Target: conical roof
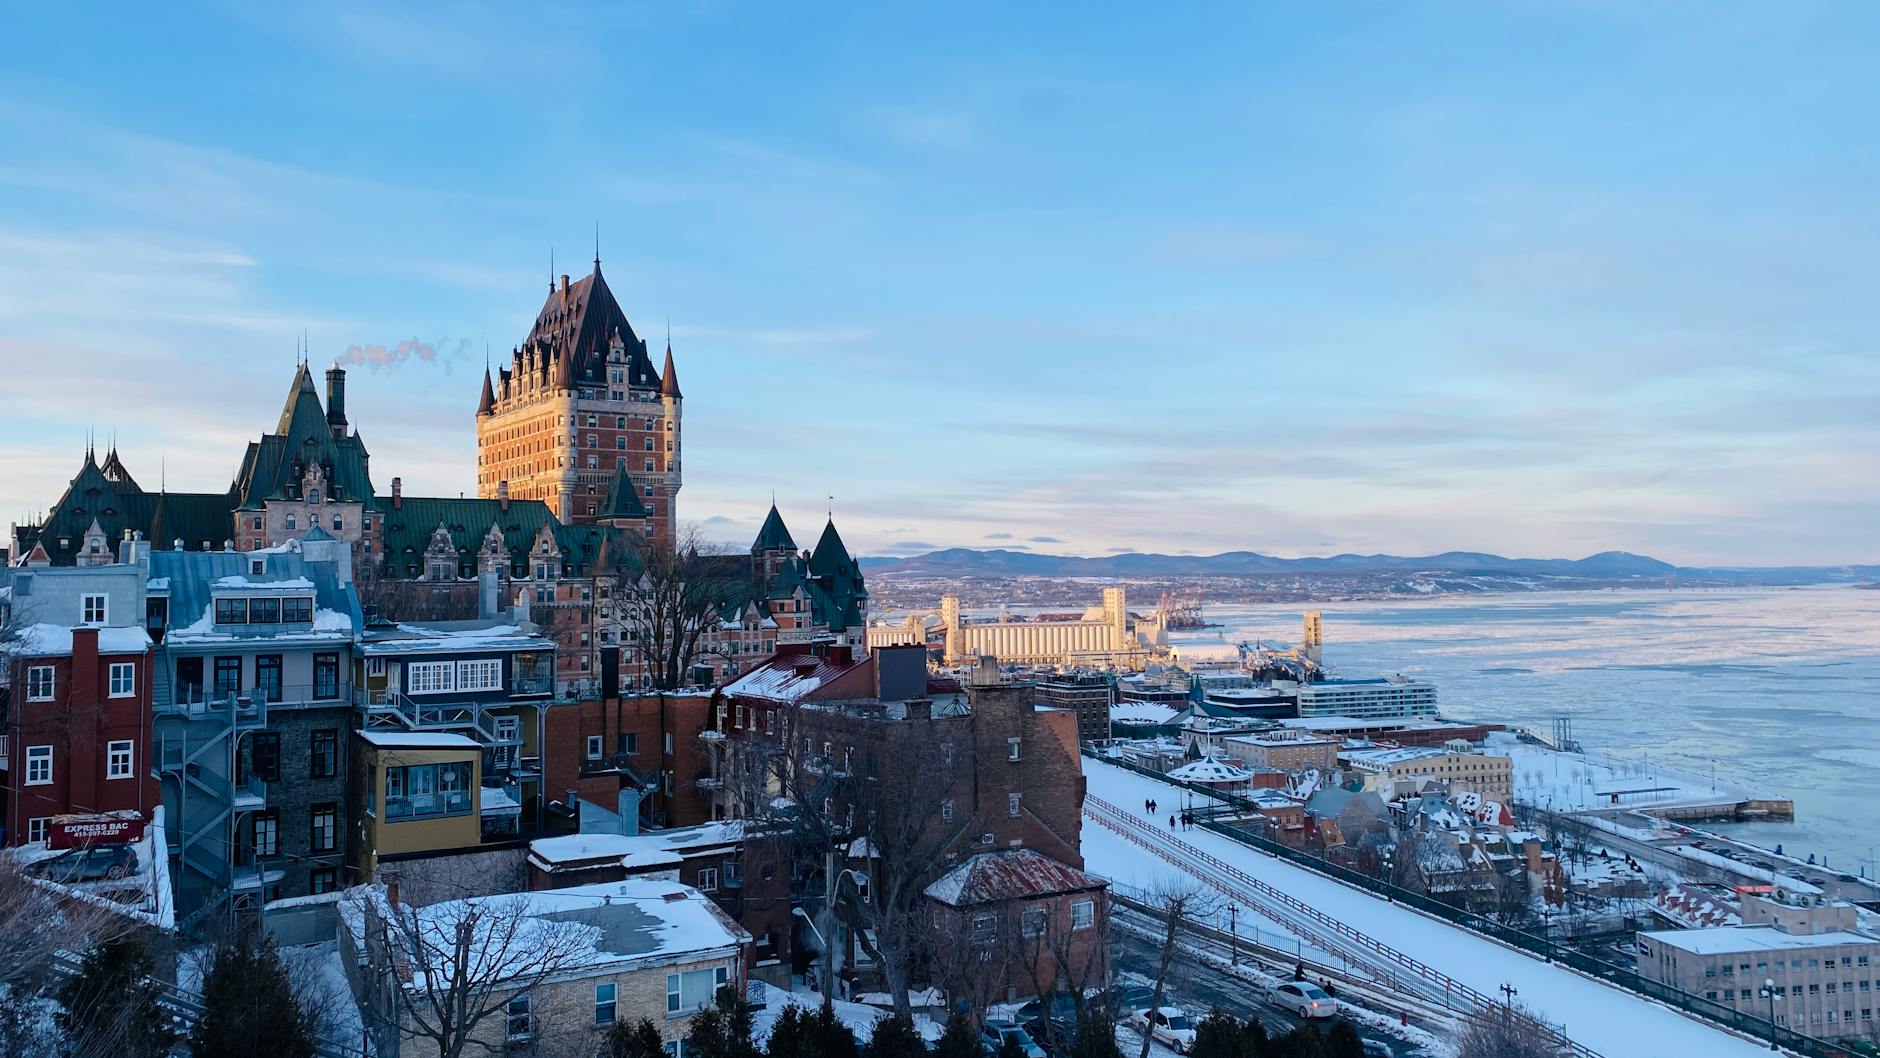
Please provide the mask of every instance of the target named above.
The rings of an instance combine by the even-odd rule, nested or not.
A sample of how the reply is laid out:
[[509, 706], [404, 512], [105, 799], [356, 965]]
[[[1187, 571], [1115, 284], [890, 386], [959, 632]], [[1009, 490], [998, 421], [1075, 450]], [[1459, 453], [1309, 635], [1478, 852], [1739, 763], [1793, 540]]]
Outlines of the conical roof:
[[481, 394], [477, 412], [479, 416], [489, 415], [493, 413], [494, 393], [491, 374], [487, 364]]
[[778, 550], [795, 552], [796, 545], [773, 502], [752, 546], [752, 551], [767, 551]]
[[662, 375], [661, 390], [662, 396], [677, 399], [682, 397], [677, 378], [672, 349], [668, 341]]
[[831, 518], [827, 523], [811, 555], [810, 572], [817, 576], [856, 575], [858, 571]]

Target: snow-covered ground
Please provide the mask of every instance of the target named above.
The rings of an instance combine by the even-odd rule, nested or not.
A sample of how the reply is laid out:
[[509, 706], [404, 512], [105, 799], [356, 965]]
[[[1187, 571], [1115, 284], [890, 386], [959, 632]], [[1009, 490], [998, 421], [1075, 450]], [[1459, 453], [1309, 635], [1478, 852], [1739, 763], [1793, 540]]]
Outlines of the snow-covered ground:
[[1730, 802], [1767, 796], [1726, 778], [1695, 774], [1647, 760], [1636, 760], [1597, 753], [1564, 753], [1517, 740], [1511, 733], [1494, 733], [1489, 736], [1488, 752], [1508, 755], [1513, 760], [1515, 800], [1558, 811], [1614, 807], [1637, 808]]
[[[1198, 829], [1181, 833], [1179, 839], [1304, 902], [1385, 945], [1408, 954], [1478, 992], [1494, 996], [1505, 983], [1516, 988], [1520, 1000], [1551, 1021], [1565, 1026], [1568, 1035], [1608, 1058], [1756, 1058], [1767, 1053], [1766, 1047], [1688, 1018], [1668, 1008], [1518, 952], [1419, 913], [1264, 854], [1219, 835]], [[1090, 793], [1125, 808], [1153, 796], [1174, 804], [1173, 786], [1087, 758], [1084, 762]], [[1095, 836], [1105, 828], [1087, 820], [1084, 849], [1087, 869], [1104, 877], [1138, 879], [1150, 854], [1135, 846]], [[1166, 862], [1156, 869], [1190, 873]]]

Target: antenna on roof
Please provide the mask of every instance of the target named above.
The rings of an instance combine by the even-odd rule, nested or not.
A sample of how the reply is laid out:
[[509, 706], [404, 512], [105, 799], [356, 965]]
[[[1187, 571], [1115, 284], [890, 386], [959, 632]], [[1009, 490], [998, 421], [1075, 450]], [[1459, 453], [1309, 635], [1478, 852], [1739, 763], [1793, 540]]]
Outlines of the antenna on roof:
[[550, 264], [549, 287], [551, 294], [555, 289], [555, 274], [554, 249], [551, 243], [550, 254]]
[[595, 257], [594, 261], [597, 272], [600, 264], [600, 223], [597, 218], [595, 225]]
[[827, 513], [830, 520], [832, 521], [833, 515], [833, 496], [832, 494], [827, 497], [828, 503]]

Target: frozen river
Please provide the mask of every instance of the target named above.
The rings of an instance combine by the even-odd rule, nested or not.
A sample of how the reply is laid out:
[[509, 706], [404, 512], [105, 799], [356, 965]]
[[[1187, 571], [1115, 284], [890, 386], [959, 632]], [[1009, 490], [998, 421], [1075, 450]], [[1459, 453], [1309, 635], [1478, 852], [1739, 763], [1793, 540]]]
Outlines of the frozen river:
[[[1701, 774], [1716, 773], [1795, 799], [1797, 822], [1732, 825], [1722, 830], [1802, 857], [1811, 852], [1850, 872], [1872, 871], [1880, 827], [1870, 801], [1880, 766], [1880, 591], [1824, 588], [1791, 590], [1563, 592], [1324, 605], [1326, 660], [1336, 675], [1359, 677], [1399, 672], [1436, 681], [1444, 715], [1548, 728], [1557, 716], [1571, 719], [1573, 735], [1589, 749], [1664, 762]], [[1209, 606], [1207, 618], [1223, 627], [1174, 635], [1176, 642], [1297, 641], [1303, 606]]]

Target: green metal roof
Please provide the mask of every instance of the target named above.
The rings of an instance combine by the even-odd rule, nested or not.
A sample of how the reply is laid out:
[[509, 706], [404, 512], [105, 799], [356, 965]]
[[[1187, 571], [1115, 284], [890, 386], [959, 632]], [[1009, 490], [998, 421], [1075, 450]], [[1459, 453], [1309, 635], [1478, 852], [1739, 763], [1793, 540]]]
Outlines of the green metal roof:
[[796, 546], [777, 508], [773, 502], [752, 546], [753, 551], [783, 550], [792, 552], [796, 551]]

